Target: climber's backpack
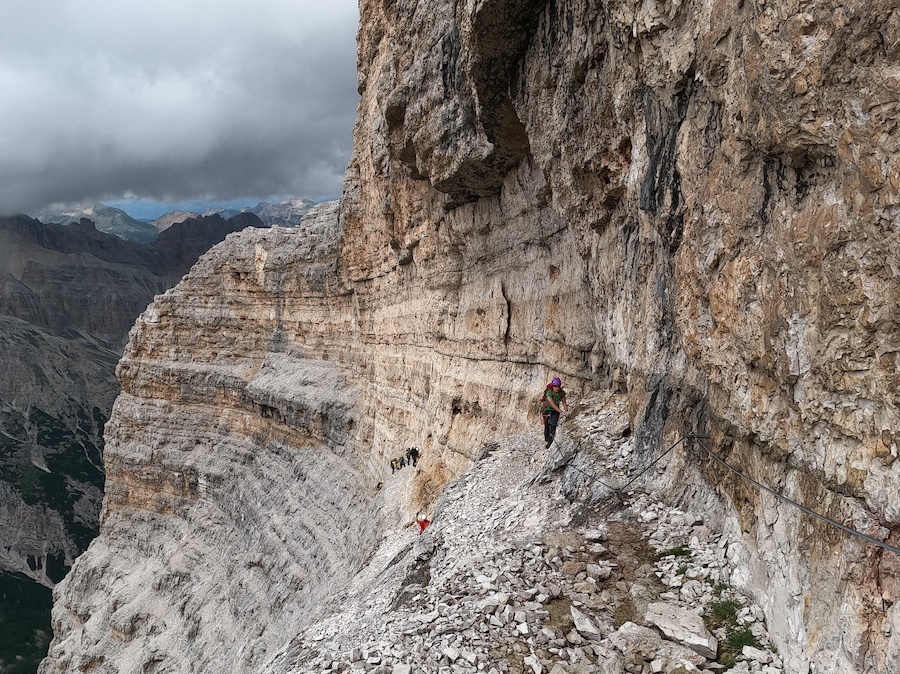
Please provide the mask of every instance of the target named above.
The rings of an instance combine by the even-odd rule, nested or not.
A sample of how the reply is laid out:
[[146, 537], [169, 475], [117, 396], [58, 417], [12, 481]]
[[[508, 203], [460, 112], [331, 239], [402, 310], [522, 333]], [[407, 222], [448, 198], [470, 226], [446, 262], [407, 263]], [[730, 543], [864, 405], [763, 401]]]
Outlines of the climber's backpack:
[[545, 410], [546, 404], [546, 399], [547, 393], [551, 390], [551, 386], [552, 385], [548, 384], [543, 391], [539, 397], [536, 402], [538, 411], [541, 419], [541, 423], [545, 423], [547, 416], [550, 414]]

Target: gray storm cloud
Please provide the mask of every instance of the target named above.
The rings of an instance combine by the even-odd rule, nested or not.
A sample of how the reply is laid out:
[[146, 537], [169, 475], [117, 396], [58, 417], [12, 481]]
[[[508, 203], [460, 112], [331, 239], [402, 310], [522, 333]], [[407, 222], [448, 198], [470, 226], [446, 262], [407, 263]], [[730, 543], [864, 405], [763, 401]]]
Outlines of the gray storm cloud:
[[358, 16], [355, 0], [252, 0], [124, 2], [120, 0], [2, 0], [0, 10], [0, 213], [29, 212], [51, 203], [121, 197], [124, 193], [169, 200], [207, 196], [224, 199], [276, 194], [314, 196], [338, 193], [351, 145], [351, 133], [357, 100], [355, 36]]

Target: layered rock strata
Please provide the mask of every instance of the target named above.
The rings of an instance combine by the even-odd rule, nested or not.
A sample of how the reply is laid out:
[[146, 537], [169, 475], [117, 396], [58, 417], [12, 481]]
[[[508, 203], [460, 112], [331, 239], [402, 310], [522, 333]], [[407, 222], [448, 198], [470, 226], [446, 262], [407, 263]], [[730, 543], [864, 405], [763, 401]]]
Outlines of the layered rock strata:
[[[370, 458], [353, 441], [362, 427], [359, 383], [342, 364], [307, 357], [289, 336], [305, 334], [322, 349], [321, 336], [341, 314], [324, 308], [313, 315], [298, 303], [314, 307], [335, 266], [336, 220], [332, 216], [321, 231], [294, 229], [249, 230], [243, 237], [232, 236], [200, 261], [177, 288], [160, 297], [139, 319], [118, 371], [123, 389], [107, 427], [106, 492], [103, 531], [66, 582], [76, 602], [55, 609], [56, 633], [83, 633], [99, 640], [86, 649], [60, 638], [46, 671], [66, 671], [89, 667], [111, 671], [138, 665], [165, 671], [209, 671], [224, 662], [234, 663], [233, 671], [252, 671], [300, 625], [314, 621], [329, 588], [344, 581], [359, 567], [381, 525], [367, 510], [374, 481]], [[184, 637], [192, 647], [174, 647]]]
[[[494, 341], [511, 361], [530, 351], [562, 373], [629, 393], [640, 455], [695, 428], [745, 472], [870, 535], [896, 544], [898, 331], [898, 204], [896, 63], [900, 16], [891, 3], [766, 5], [731, 2], [591, 5], [586, 3], [480, 3], [364, 3], [360, 49], [361, 108], [356, 160], [351, 166], [348, 227], [417, 269], [428, 262], [433, 241], [456, 236], [448, 251], [470, 261], [482, 280], [500, 277], [502, 288], [516, 287], [525, 268], [536, 275], [527, 298], [510, 298], [508, 339]], [[731, 506], [746, 545], [741, 584], [757, 594], [777, 624], [776, 640], [801, 672], [809, 662], [831, 671], [884, 671], [896, 653], [896, 558], [800, 513], [725, 471], [698, 451], [687, 456]], [[524, 129], [527, 149], [500, 182], [488, 179], [489, 194], [452, 188], [496, 171], [496, 150], [516, 144]], [[497, 262], [498, 243], [508, 244], [518, 262]]]
[[[596, 388], [625, 395], [629, 431], [635, 439], [624, 465], [638, 467], [693, 431], [744, 473], [876, 539], [897, 544], [898, 333], [900, 180], [896, 164], [900, 14], [888, 0], [859, 3], [642, 3], [366, 0], [361, 5], [358, 124], [337, 224], [231, 237], [140, 318], [120, 369], [124, 392], [116, 410], [114, 447], [107, 458], [109, 495], [101, 538], [60, 593], [56, 614], [57, 640], [44, 672], [130, 663], [151, 666], [145, 641], [186, 633], [197, 647], [155, 660], [159, 672], [225, 658], [240, 671], [258, 671], [279, 637], [314, 620], [314, 593], [288, 599], [297, 616], [274, 615], [270, 605], [284, 581], [322, 588], [350, 577], [380, 534], [369, 504], [389, 458], [411, 443], [423, 447], [422, 469], [393, 502], [406, 517], [435, 500], [446, 481], [469, 466], [486, 439], [521, 430], [548, 375], [562, 374], [574, 398]], [[724, 529], [736, 541], [731, 582], [757, 600], [769, 622], [769, 635], [791, 672], [889, 672], [898, 655], [897, 560], [891, 553], [843, 533], [760, 490], [712, 460], [698, 443], [681, 443], [664, 470], [646, 478], [658, 493], [721, 512]], [[213, 645], [210, 613], [193, 630], [158, 622], [190, 592], [163, 580], [172, 564], [150, 548], [173, 537], [195, 541], [196, 562], [245, 558], [260, 547], [284, 575], [244, 606], [237, 563], [219, 569], [220, 586], [195, 608], [221, 606], [238, 634], [271, 619], [270, 634]], [[296, 456], [325, 463], [336, 477], [311, 491], [316, 504], [346, 503], [340, 530], [304, 520], [305, 504], [287, 521], [277, 507], [259, 505], [253, 517], [273, 522], [247, 536], [229, 500], [247, 484], [239, 503], [262, 503], [267, 488], [287, 494]], [[134, 597], [121, 560], [151, 560], [157, 627], [119, 641], [114, 597]], [[320, 567], [279, 563], [282, 526], [299, 527]], [[567, 462], [590, 474], [597, 449], [587, 440]], [[589, 501], [599, 497], [572, 472], [569, 497]], [[275, 463], [282, 475], [220, 467], [249, 463]]]

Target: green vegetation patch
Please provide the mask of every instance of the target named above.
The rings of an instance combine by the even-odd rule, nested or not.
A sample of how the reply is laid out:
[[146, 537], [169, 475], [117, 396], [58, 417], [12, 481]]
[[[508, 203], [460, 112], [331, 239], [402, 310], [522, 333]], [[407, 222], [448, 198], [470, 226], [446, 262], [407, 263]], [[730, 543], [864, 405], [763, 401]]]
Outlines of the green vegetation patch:
[[[747, 645], [757, 648], [762, 648], [761, 644], [750, 628], [738, 625], [738, 613], [741, 607], [740, 603], [733, 599], [722, 598], [710, 603], [704, 616], [707, 627], [712, 631], [722, 629], [725, 633], [725, 638], [719, 641], [717, 661], [730, 669], [736, 664], [737, 658], [742, 652], [743, 647]], [[720, 595], [725, 593], [720, 590]]]
[[751, 646], [758, 649], [762, 647], [759, 641], [749, 627], [743, 627], [729, 633], [725, 640], [723, 649], [733, 657], [741, 653], [744, 646]]
[[29, 416], [29, 420], [37, 429], [37, 441], [40, 446], [48, 448], [62, 448], [72, 443], [75, 439], [75, 435], [67, 426], [64, 422], [56, 418], [37, 408], [33, 408]]
[[729, 599], [720, 599], [710, 603], [705, 616], [707, 627], [711, 630], [723, 628], [727, 631], [737, 627], [737, 617], [740, 606], [735, 600]]
[[[87, 525], [76, 517], [74, 505], [85, 494], [85, 485], [89, 485], [102, 492], [105, 478], [102, 468], [102, 429], [106, 419], [95, 406], [91, 413], [79, 409], [75, 419], [60, 419], [34, 407], [15, 429], [23, 436], [30, 429], [40, 446], [48, 451], [43, 452], [47, 470], [36, 466], [24, 456], [0, 462], [0, 479], [14, 486], [26, 503], [33, 505], [42, 505], [59, 513], [63, 518], [67, 532], [72, 536], [79, 550], [84, 550], [97, 533], [93, 527]], [[11, 418], [6, 420], [4, 437], [14, 440], [12, 426], [20, 420]], [[0, 453], [6, 446], [0, 442]]]
[[0, 573], [0, 671], [4, 674], [35, 674], [42, 659], [46, 656], [51, 638], [51, 590], [21, 576], [4, 573]]
[[40, 498], [43, 493], [42, 478], [46, 473], [32, 464], [29, 463], [20, 467], [16, 474], [14, 483], [17, 487], [24, 500], [28, 503], [36, 503], [40, 502]]
[[681, 544], [672, 548], [658, 552], [657, 555], [657, 559], [660, 560], [666, 557], [672, 556], [676, 557], [690, 557], [694, 554], [688, 546]]

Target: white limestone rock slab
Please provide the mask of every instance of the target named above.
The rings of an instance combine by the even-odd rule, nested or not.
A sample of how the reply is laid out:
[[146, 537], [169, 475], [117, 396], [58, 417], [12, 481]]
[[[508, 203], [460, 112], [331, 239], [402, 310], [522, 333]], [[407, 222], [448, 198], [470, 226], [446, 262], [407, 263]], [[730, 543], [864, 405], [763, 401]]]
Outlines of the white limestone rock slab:
[[571, 605], [570, 612], [576, 629], [583, 638], [594, 641], [599, 641], [603, 635], [590, 618], [575, 607]]
[[655, 602], [648, 605], [645, 616], [645, 620], [657, 626], [668, 638], [689, 647], [699, 654], [711, 660], [716, 658], [718, 642], [705, 626], [702, 617], [675, 604], [664, 602]]
[[707, 659], [690, 648], [674, 642], [665, 640], [655, 630], [630, 622], [626, 622], [617, 630], [609, 635], [609, 643], [627, 657], [633, 654], [638, 655], [648, 662], [661, 658], [667, 662], [678, 662], [685, 661], [697, 666], [706, 665]]

